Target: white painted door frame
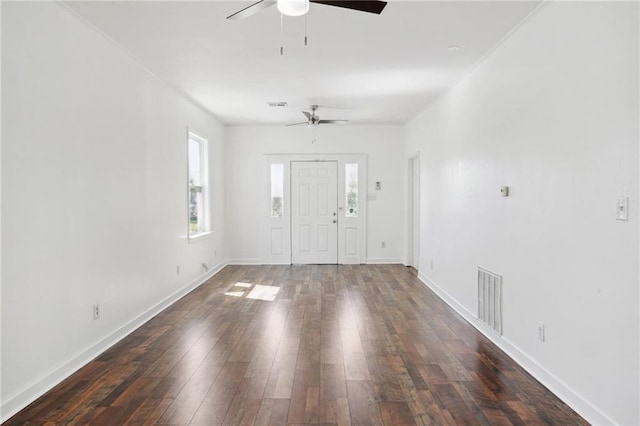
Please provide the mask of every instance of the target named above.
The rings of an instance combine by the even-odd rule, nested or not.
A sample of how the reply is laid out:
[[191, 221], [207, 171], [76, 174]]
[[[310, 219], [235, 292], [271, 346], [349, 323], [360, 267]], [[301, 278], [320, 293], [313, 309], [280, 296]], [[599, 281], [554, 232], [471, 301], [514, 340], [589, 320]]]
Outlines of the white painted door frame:
[[[338, 264], [366, 264], [367, 201], [367, 156], [363, 154], [266, 154], [265, 159], [265, 177], [263, 204], [257, 207], [263, 212], [262, 217], [260, 242], [262, 249], [262, 264], [291, 264], [291, 178], [290, 173], [292, 161], [337, 161], [338, 167]], [[358, 217], [346, 217], [345, 164], [358, 163]], [[283, 193], [282, 208], [282, 216], [272, 216], [271, 178], [270, 180], [272, 166], [279, 167], [281, 164], [284, 172], [282, 188]]]
[[419, 152], [408, 158], [408, 172], [407, 177], [408, 181], [407, 190], [407, 196], [408, 200], [407, 207], [407, 253], [406, 264], [419, 270], [420, 242], [420, 159]]

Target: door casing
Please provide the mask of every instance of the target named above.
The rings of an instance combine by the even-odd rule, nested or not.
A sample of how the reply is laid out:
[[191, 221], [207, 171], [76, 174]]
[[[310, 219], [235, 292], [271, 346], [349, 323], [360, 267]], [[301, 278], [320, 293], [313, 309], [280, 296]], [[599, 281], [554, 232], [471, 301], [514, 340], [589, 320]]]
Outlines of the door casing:
[[417, 153], [408, 159], [408, 178], [407, 193], [408, 197], [407, 214], [407, 251], [406, 264], [419, 270], [420, 242], [420, 160], [419, 153]]
[[[266, 154], [264, 158], [265, 182], [263, 186], [264, 195], [262, 205], [257, 207], [262, 212], [261, 231], [260, 240], [263, 264], [291, 264], [291, 178], [290, 173], [292, 161], [336, 161], [338, 165], [338, 264], [366, 264], [367, 228], [367, 154]], [[358, 197], [359, 213], [357, 218], [345, 218], [345, 166], [349, 163], [358, 163]], [[271, 217], [271, 188], [270, 173], [272, 164], [283, 164], [284, 174], [283, 203], [283, 214], [279, 217]]]

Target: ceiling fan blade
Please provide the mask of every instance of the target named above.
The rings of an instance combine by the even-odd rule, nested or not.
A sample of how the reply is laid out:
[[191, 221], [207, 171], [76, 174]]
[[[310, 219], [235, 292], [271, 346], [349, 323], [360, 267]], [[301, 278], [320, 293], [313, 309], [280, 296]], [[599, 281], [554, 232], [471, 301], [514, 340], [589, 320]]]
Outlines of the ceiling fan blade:
[[291, 124], [287, 124], [285, 125], [286, 127], [295, 126], [305, 124], [309, 125], [308, 124], [310, 123], [306, 121], [304, 122], [295, 123]]
[[310, 2], [315, 3], [339, 7], [370, 13], [379, 14], [383, 11], [387, 3], [386, 1], [372, 0], [310, 0]]
[[308, 112], [304, 111], [300, 111], [308, 118], [306, 119], [311, 120], [312, 118], [312, 114]]
[[318, 124], [347, 124], [348, 122], [348, 120], [320, 120], [319, 119]]
[[225, 19], [242, 19], [248, 17], [257, 13], [275, 4], [276, 4], [276, 0], [259, 0], [259, 1], [231, 15]]

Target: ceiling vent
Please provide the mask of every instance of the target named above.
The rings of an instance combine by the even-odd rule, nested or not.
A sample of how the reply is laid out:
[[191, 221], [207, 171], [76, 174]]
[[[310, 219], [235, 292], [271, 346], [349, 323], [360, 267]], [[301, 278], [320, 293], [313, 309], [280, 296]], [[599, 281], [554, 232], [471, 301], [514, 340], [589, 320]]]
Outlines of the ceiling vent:
[[271, 107], [280, 107], [278, 108], [288, 107], [288, 106], [287, 102], [267, 102], [267, 104]]

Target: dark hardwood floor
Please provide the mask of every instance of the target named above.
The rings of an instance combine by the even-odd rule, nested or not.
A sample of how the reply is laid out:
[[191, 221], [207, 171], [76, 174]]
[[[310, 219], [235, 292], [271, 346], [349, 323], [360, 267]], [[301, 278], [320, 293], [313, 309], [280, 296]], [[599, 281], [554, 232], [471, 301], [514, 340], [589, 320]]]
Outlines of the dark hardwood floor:
[[[531, 424], [579, 425], [588, 424], [455, 313], [417, 279], [411, 269], [398, 265], [348, 266], [230, 266], [167, 309], [5, 423], [9, 425], [38, 424], [104, 424], [109, 425], [160, 424], [229, 425], [342, 424], [362, 425]], [[272, 286], [280, 289], [274, 296]]]

